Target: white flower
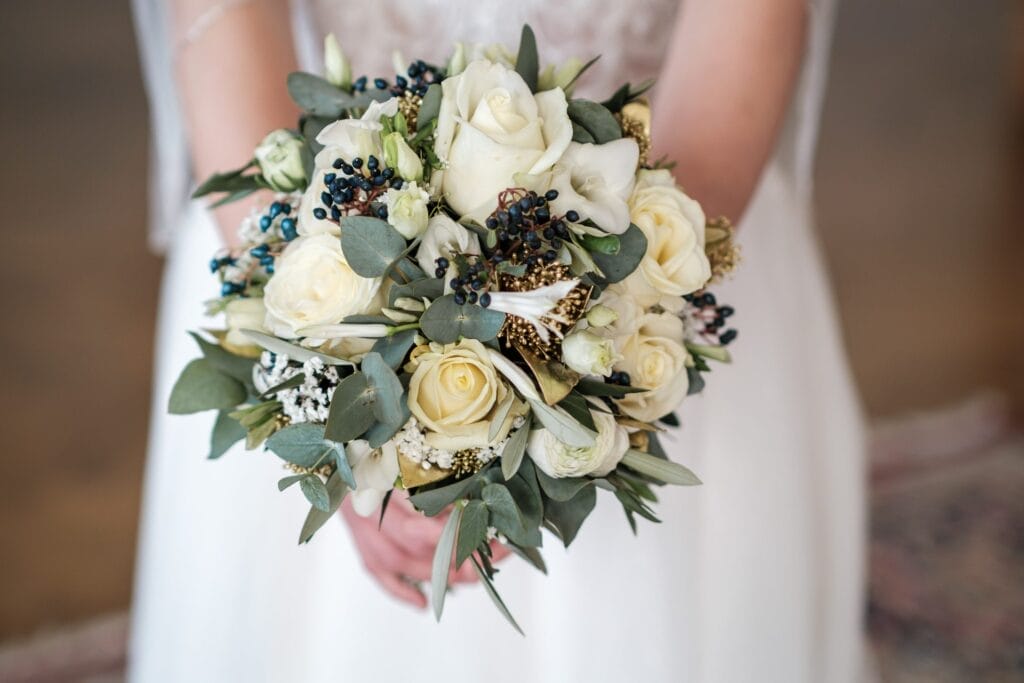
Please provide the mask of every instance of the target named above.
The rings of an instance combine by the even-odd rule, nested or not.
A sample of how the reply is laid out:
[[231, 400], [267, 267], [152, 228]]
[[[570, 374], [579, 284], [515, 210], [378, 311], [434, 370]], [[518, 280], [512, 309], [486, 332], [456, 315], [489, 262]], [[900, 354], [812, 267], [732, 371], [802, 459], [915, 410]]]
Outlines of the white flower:
[[385, 137], [383, 141], [383, 149], [386, 166], [396, 169], [398, 175], [407, 181], [420, 181], [423, 176], [423, 165], [421, 160], [408, 144], [402, 134], [396, 131]]
[[357, 486], [350, 494], [354, 512], [367, 518], [376, 512], [388, 491], [392, 490], [399, 473], [399, 468], [397, 451], [393, 443], [388, 442], [378, 449], [372, 449], [366, 440], [354, 440], [345, 445], [346, 455]]
[[232, 352], [249, 351], [259, 348], [241, 331], [247, 329], [265, 332], [264, 322], [266, 317], [266, 310], [263, 299], [259, 297], [244, 297], [233, 299], [227, 303], [224, 311], [227, 330], [224, 340], [224, 346]]
[[595, 304], [590, 307], [586, 314], [586, 319], [589, 324], [594, 327], [603, 327], [610, 325], [618, 320], [618, 314], [614, 309], [602, 304]]
[[630, 297], [640, 308], [647, 310], [657, 307], [678, 314], [685, 306], [686, 302], [681, 296], [664, 293], [652, 286], [643, 272], [638, 269], [622, 280], [608, 288], [621, 295]]
[[321, 194], [328, 190], [323, 179], [325, 171], [318, 167], [314, 172], [314, 176], [302, 198], [299, 206], [297, 231], [301, 235], [307, 235], [328, 234], [336, 237], [340, 236], [340, 225], [326, 217], [322, 219], [317, 218], [313, 213], [316, 208], [323, 208], [321, 201]]
[[468, 63], [479, 60], [485, 60], [501, 64], [514, 69], [517, 56], [508, 49], [504, 44], [498, 43], [485, 44], [481, 43], [469, 43], [457, 42], [453, 53], [449, 60], [446, 72], [448, 77], [456, 76], [465, 71]]
[[628, 336], [616, 338], [616, 348], [622, 356], [615, 369], [629, 373], [632, 386], [648, 390], [631, 394], [617, 401], [620, 409], [629, 416], [645, 422], [653, 422], [676, 408], [688, 393], [689, 384], [686, 366], [691, 359], [683, 344], [683, 324], [677, 316], [669, 313], [650, 313], [642, 316], [635, 332]]
[[480, 246], [478, 236], [442, 213], [438, 213], [431, 217], [428, 222], [425, 233], [417, 251], [417, 260], [420, 267], [428, 274], [432, 274], [437, 267], [436, 261], [440, 256], [452, 260], [454, 253], [471, 254], [480, 254]]
[[426, 230], [428, 222], [428, 215], [427, 204], [430, 198], [426, 191], [417, 186], [416, 182], [404, 183], [401, 189], [389, 188], [384, 196], [388, 212], [388, 223], [407, 239], [412, 239], [418, 237]]
[[699, 204], [677, 187], [670, 172], [665, 169], [640, 171], [629, 203], [631, 219], [644, 234], [648, 242], [647, 251], [638, 268], [651, 286], [662, 294], [680, 296], [701, 289], [711, 276], [711, 268], [705, 252], [705, 215]]
[[601, 335], [612, 338], [628, 336], [634, 334], [639, 327], [641, 317], [645, 312], [645, 308], [631, 295], [617, 284], [609, 286], [600, 295], [600, 305], [609, 309], [615, 317], [601, 327]]
[[365, 160], [372, 155], [379, 159], [383, 158], [381, 134], [383, 127], [379, 120], [384, 116], [392, 117], [398, 113], [398, 98], [392, 98], [384, 102], [372, 102], [360, 119], [343, 119], [330, 124], [321, 130], [316, 139], [324, 148], [316, 157], [316, 168], [321, 169], [330, 166], [336, 158], [341, 158], [348, 162], [358, 157]]
[[591, 411], [598, 431], [595, 443], [587, 447], [572, 447], [560, 441], [548, 429], [541, 429], [531, 432], [527, 452], [536, 465], [548, 475], [555, 478], [592, 476], [605, 476], [613, 470], [629, 448], [629, 439], [627, 431], [617, 423], [612, 415], [599, 411]]
[[554, 312], [560, 300], [566, 297], [579, 283], [578, 279], [560, 281], [532, 290], [520, 292], [492, 292], [490, 308], [499, 311], [522, 318], [533, 325], [538, 334], [545, 342], [549, 340], [551, 331], [561, 338], [561, 332], [550, 323], [571, 324], [568, 320], [558, 317]]
[[302, 158], [303, 141], [291, 132], [284, 129], [278, 129], [267, 135], [255, 150], [255, 156], [263, 176], [273, 189], [282, 192], [289, 192], [302, 188], [306, 180], [306, 176]]
[[329, 325], [341, 322], [346, 316], [363, 313], [371, 306], [381, 285], [380, 278], [365, 278], [355, 273], [346, 261], [338, 239], [330, 235], [300, 236], [289, 245], [278, 259], [275, 273], [265, 287], [264, 298], [268, 313], [266, 326], [279, 336], [293, 339], [301, 329], [317, 325]]
[[443, 194], [451, 207], [461, 215], [481, 223], [496, 205], [498, 193], [512, 184], [515, 174], [543, 174], [559, 160], [571, 141], [572, 125], [568, 117], [565, 95], [559, 88], [533, 95], [519, 73], [504, 65], [481, 60], [470, 63], [461, 74], [444, 80], [434, 150], [447, 166], [431, 175], [432, 186]]
[[325, 37], [324, 48], [325, 79], [329, 82], [338, 87], [347, 89], [352, 83], [352, 73], [351, 66], [341, 49], [340, 45], [332, 32]]
[[588, 330], [575, 330], [564, 338], [562, 342], [562, 358], [564, 363], [573, 370], [583, 375], [596, 375], [605, 376], [611, 373], [613, 365], [620, 359], [611, 340], [603, 338]]
[[633, 138], [621, 138], [601, 145], [586, 143], [571, 143], [562, 158], [555, 167], [550, 182], [550, 187], [557, 190], [559, 195], [551, 204], [553, 213], [562, 214], [575, 209], [584, 220], [589, 218], [607, 233], [620, 234], [626, 231], [630, 224], [630, 212], [627, 202], [633, 189], [635, 174], [639, 157], [639, 147]]

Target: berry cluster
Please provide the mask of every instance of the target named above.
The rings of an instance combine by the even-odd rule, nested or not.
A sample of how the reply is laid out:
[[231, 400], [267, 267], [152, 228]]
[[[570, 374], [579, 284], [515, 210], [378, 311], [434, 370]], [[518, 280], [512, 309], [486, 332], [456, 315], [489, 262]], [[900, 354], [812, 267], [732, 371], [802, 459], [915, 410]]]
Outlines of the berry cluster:
[[694, 317], [704, 323], [702, 334], [716, 337], [722, 345], [727, 345], [736, 339], [738, 332], [733, 328], [722, 330], [726, 323], [726, 319], [735, 314], [733, 307], [725, 305], [719, 306], [715, 297], [711, 292], [705, 291], [687, 295], [682, 297], [698, 309]]
[[612, 384], [627, 387], [631, 385], [631, 378], [629, 374], [623, 371], [614, 371], [604, 379], [606, 384]]
[[581, 218], [576, 211], [570, 210], [562, 217], [552, 216], [548, 203], [558, 198], [558, 190], [549, 190], [543, 195], [520, 189], [507, 189], [499, 195], [498, 209], [485, 220], [485, 228], [495, 232], [496, 244], [490, 255], [490, 261], [497, 263], [507, 259], [513, 259], [530, 267], [542, 262], [551, 263], [557, 259], [559, 250], [570, 236], [568, 223], [578, 222]]
[[374, 215], [383, 219], [387, 219], [387, 207], [381, 203], [371, 207], [371, 203], [389, 188], [401, 189], [404, 180], [395, 175], [395, 170], [384, 166], [377, 157], [370, 155], [365, 161], [358, 156], [349, 162], [338, 157], [332, 164], [334, 170], [324, 174], [323, 180], [327, 189], [320, 194], [321, 207], [313, 209], [313, 216], [321, 220], [329, 217], [337, 222], [348, 209], [355, 209], [356, 213], [363, 215]]
[[[426, 63], [422, 60], [418, 60], [411, 63], [406, 72], [406, 76], [397, 75], [393, 85], [383, 78], [377, 78], [373, 80], [373, 86], [379, 90], [388, 90], [393, 96], [400, 96], [410, 93], [422, 97], [432, 83], [440, 82], [444, 75], [440, 68]], [[369, 79], [365, 76], [361, 76], [353, 82], [353, 91], [358, 92], [365, 92]]]
[[[491, 303], [491, 295], [486, 291], [479, 291], [486, 288], [490, 276], [490, 272], [485, 263], [478, 258], [471, 264], [467, 257], [466, 261], [465, 272], [451, 279], [449, 283], [453, 291], [453, 296], [455, 303], [462, 305], [466, 303], [478, 304], [486, 309]], [[450, 265], [449, 259], [440, 256], [436, 261], [435, 275], [440, 278], [444, 277]]]

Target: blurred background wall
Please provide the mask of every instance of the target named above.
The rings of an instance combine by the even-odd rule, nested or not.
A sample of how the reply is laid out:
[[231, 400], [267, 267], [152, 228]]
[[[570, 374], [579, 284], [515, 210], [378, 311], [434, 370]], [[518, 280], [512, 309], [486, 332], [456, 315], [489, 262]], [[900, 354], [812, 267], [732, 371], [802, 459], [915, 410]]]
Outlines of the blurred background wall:
[[[1024, 447], [1011, 417], [1024, 403], [1024, 228], [1024, 5], [1010, 0], [847, 0], [840, 11], [819, 155], [818, 212], [822, 242], [833, 276], [852, 365], [875, 429], [871, 623], [886, 680], [1021, 680], [1024, 675], [1024, 596], [1019, 585], [1024, 562], [1024, 510], [1018, 494], [1024, 484]], [[0, 643], [0, 680], [78, 680], [81, 667], [105, 668], [115, 681], [129, 597], [149, 403], [149, 372], [160, 261], [145, 244], [147, 118], [127, 1], [7, 0], [0, 4], [0, 151], [0, 206], [3, 210], [0, 279], [6, 307], [0, 344], [3, 455], [0, 459]]]

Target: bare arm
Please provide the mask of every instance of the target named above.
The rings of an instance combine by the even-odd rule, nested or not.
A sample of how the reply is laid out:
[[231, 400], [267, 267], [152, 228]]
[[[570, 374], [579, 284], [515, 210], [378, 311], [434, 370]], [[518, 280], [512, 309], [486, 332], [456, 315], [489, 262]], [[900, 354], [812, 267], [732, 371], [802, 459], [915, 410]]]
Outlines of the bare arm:
[[659, 81], [660, 85], [653, 113], [654, 159], [664, 155], [678, 163], [674, 172], [681, 185], [704, 205], [709, 216], [725, 215], [738, 222], [744, 212], [777, 139], [800, 70], [809, 11], [808, 0], [687, 0], [678, 16], [675, 31]]
[[[249, 0], [234, 3], [221, 0], [173, 0], [175, 35], [178, 46], [177, 72], [196, 177], [202, 179], [215, 172], [236, 168], [252, 157], [255, 146], [271, 129], [296, 126], [298, 111], [289, 100], [285, 88], [286, 77], [296, 66], [288, 4], [285, 0]], [[227, 243], [233, 243], [239, 221], [259, 199], [254, 197], [218, 209], [216, 213], [222, 235]], [[185, 40], [191, 28], [195, 40]]]

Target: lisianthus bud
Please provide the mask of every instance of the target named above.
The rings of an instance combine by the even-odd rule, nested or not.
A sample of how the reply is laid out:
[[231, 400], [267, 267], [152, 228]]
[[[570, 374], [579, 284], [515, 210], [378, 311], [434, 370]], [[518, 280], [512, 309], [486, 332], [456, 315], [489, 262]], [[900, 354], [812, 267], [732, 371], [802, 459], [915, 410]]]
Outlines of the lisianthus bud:
[[396, 131], [386, 136], [383, 141], [383, 147], [386, 165], [395, 169], [402, 178], [408, 181], [418, 181], [422, 179], [424, 168], [421, 160], [414, 150], [410, 147], [401, 133]]
[[588, 330], [577, 330], [566, 336], [562, 342], [562, 351], [563, 361], [571, 369], [581, 374], [606, 376], [612, 371], [612, 367], [620, 358], [616, 352], [612, 341], [601, 337]]
[[302, 157], [303, 141], [287, 130], [279, 129], [269, 133], [255, 150], [255, 157], [260, 167], [263, 178], [270, 184], [273, 189], [282, 192], [290, 192], [303, 189], [306, 181], [306, 175]]
[[455, 50], [449, 60], [446, 71], [448, 77], [456, 76], [464, 71], [468, 62], [465, 45], [462, 41], [455, 44]]
[[341, 49], [340, 45], [333, 33], [325, 36], [324, 49], [325, 76], [327, 81], [336, 86], [345, 89], [349, 89], [352, 81], [352, 75], [351, 66]]
[[388, 222], [407, 239], [413, 239], [421, 235], [426, 229], [429, 218], [427, 207], [429, 196], [422, 188], [418, 187], [416, 182], [409, 182], [400, 189], [392, 188], [387, 191], [385, 197], [388, 214]]
[[614, 323], [619, 317], [617, 312], [607, 306], [600, 304], [596, 304], [587, 311], [586, 316], [587, 322], [594, 327], [603, 327]]
[[554, 65], [550, 65], [539, 74], [538, 83], [538, 89], [542, 91], [552, 89], [557, 87], [564, 89], [568, 95], [571, 91], [570, 85], [579, 73], [583, 66], [583, 62], [579, 59], [574, 57], [568, 60], [556, 69]]

